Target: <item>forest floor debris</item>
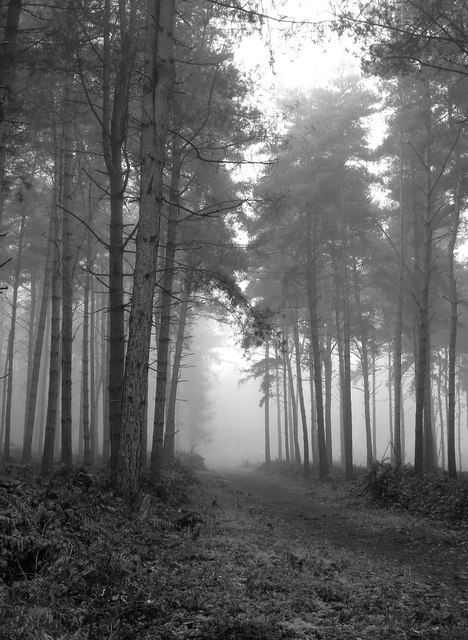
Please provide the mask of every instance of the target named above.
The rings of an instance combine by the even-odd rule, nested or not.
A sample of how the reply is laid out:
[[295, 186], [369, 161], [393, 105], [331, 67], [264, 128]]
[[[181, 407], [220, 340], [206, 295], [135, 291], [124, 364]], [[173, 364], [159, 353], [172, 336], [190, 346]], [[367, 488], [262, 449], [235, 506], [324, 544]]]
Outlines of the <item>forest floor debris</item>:
[[468, 636], [468, 555], [466, 533], [413, 515], [374, 508], [352, 498], [342, 484], [305, 482], [249, 471], [218, 474], [200, 470], [197, 480], [177, 468], [172, 475], [172, 485], [157, 495], [144, 493], [132, 514], [100, 481], [77, 486], [58, 481], [46, 485], [30, 470], [16, 468], [0, 479], [0, 640], [82, 640], [107, 639], [182, 640], [193, 638], [208, 640], [368, 640], [378, 638], [409, 640], [465, 640]]

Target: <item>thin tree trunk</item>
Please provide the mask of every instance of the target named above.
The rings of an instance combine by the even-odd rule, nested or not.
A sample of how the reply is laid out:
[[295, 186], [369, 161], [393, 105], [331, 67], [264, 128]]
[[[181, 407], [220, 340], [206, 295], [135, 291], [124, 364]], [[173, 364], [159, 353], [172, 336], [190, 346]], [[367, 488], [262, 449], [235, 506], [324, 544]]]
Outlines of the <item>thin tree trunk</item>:
[[181, 366], [187, 317], [192, 283], [190, 274], [188, 278], [184, 279], [181, 306], [179, 316], [174, 354], [171, 380], [168, 403], [166, 431], [164, 441], [164, 457], [166, 462], [173, 462], [175, 455], [176, 417], [177, 392]]
[[457, 151], [456, 156], [456, 163], [458, 171], [452, 227], [447, 250], [448, 290], [447, 295], [450, 305], [449, 355], [448, 362], [448, 390], [447, 399], [448, 403], [447, 418], [447, 450], [448, 474], [450, 478], [457, 478], [455, 450], [455, 431], [456, 379], [456, 352], [458, 321], [458, 300], [457, 281], [455, 273], [455, 250], [459, 229], [464, 187], [463, 188], [464, 171]]
[[172, 148], [172, 165], [166, 241], [166, 247], [161, 288], [160, 302], [161, 308], [157, 352], [157, 372], [153, 432], [150, 471], [150, 481], [153, 485], [160, 479], [163, 454], [168, 370], [169, 364], [169, 352], [171, 317], [171, 311], [173, 304], [173, 298], [172, 294], [175, 270], [175, 260], [177, 236], [177, 228], [179, 189], [181, 166], [181, 152], [178, 138], [174, 133]]
[[329, 470], [331, 470], [333, 466], [333, 447], [332, 424], [332, 377], [333, 373], [332, 356], [332, 343], [329, 331], [327, 330], [325, 350], [323, 356], [325, 380], [325, 405], [324, 409], [325, 413], [325, 430], [327, 457]]
[[50, 333], [49, 378], [46, 421], [44, 439], [41, 472], [43, 476], [49, 476], [53, 471], [54, 451], [60, 389], [60, 346], [61, 300], [60, 296], [61, 282], [59, 246], [59, 230], [60, 224], [59, 220], [58, 205], [62, 200], [63, 156], [56, 153], [56, 165], [54, 173], [54, 191], [56, 196], [54, 205], [52, 210], [53, 226], [52, 240], [53, 244], [53, 252], [51, 282], [51, 310]]
[[282, 461], [283, 457], [282, 434], [281, 407], [280, 388], [279, 374], [280, 376], [279, 359], [279, 351], [278, 346], [275, 340], [275, 382], [276, 404], [277, 430], [277, 442], [278, 460]]
[[291, 398], [292, 424], [292, 435], [294, 451], [294, 459], [297, 464], [301, 464], [301, 456], [298, 435], [298, 420], [296, 398], [294, 387], [294, 381], [290, 357], [287, 353], [286, 359], [288, 371], [289, 385], [289, 390]]
[[4, 442], [3, 457], [5, 462], [8, 462], [10, 458], [11, 432], [11, 420], [14, 368], [14, 353], [16, 330], [16, 322], [18, 303], [19, 284], [21, 272], [21, 266], [26, 216], [26, 211], [24, 208], [22, 213], [18, 238], [18, 249], [16, 259], [16, 264], [13, 281], [13, 295], [11, 313], [11, 322], [8, 341], [7, 357], [8, 369], [8, 373], [6, 393], [6, 402], [4, 436]]
[[73, 111], [70, 82], [67, 81], [64, 99], [64, 133], [63, 138], [64, 144], [62, 230], [62, 317], [61, 340], [61, 366], [62, 372], [61, 385], [61, 463], [70, 471], [72, 467], [72, 372], [73, 350], [73, 260], [72, 237], [72, 222], [71, 213], [73, 209], [74, 174], [74, 141], [72, 137], [73, 129]]
[[310, 336], [313, 364], [313, 373], [315, 396], [315, 407], [317, 419], [317, 428], [319, 471], [320, 478], [325, 478], [329, 473], [329, 468], [325, 434], [325, 425], [323, 399], [322, 368], [317, 308], [319, 301], [317, 281], [317, 270], [318, 266], [317, 255], [317, 234], [315, 226], [315, 217], [311, 211], [307, 217], [307, 290], [310, 328]]
[[426, 381], [424, 403], [424, 470], [427, 472], [432, 472], [436, 466], [437, 462], [437, 450], [435, 445], [434, 428], [432, 389], [431, 377], [432, 365], [430, 339], [428, 342], [428, 353], [426, 359]]
[[264, 435], [265, 457], [265, 472], [269, 472], [271, 468], [270, 432], [270, 366], [269, 362], [270, 358], [270, 339], [268, 331], [265, 336], [265, 371], [263, 384], [264, 390]]
[[416, 381], [415, 440], [415, 474], [420, 477], [424, 474], [424, 410], [428, 384], [427, 373], [427, 360], [429, 352], [430, 320], [429, 307], [432, 264], [432, 246], [433, 240], [432, 217], [432, 181], [431, 158], [431, 117], [429, 104], [425, 111], [426, 140], [424, 156], [424, 173], [425, 177], [424, 194], [423, 228], [424, 232], [423, 243], [423, 256], [420, 271], [420, 278], [421, 282], [418, 306]]
[[[105, 462], [110, 461], [111, 455], [110, 417], [109, 385], [107, 382], [109, 378], [110, 357], [108, 341], [103, 337], [110, 334], [110, 321], [107, 314], [101, 313], [101, 325], [102, 365], [102, 370], [101, 375], [103, 382], [103, 395], [102, 412], [103, 432], [102, 455]], [[106, 296], [104, 292], [102, 295], [102, 303], [104, 309]]]
[[82, 423], [83, 445], [83, 461], [85, 465], [91, 465], [91, 447], [90, 424], [90, 404], [89, 397], [90, 393], [89, 384], [89, 369], [90, 365], [89, 358], [89, 310], [90, 288], [90, 273], [88, 270], [85, 275], [84, 298], [83, 321], [82, 354]]
[[102, 380], [102, 375], [96, 382], [96, 370], [97, 366], [96, 347], [96, 311], [95, 307], [96, 301], [96, 297], [93, 285], [92, 278], [90, 284], [90, 434], [91, 464], [95, 463], [98, 453], [99, 446], [98, 437], [98, 426], [97, 422], [98, 408], [98, 404]]
[[403, 156], [403, 135], [400, 130], [399, 153], [399, 205], [400, 227], [399, 264], [398, 289], [398, 297], [394, 347], [394, 357], [393, 361], [394, 375], [393, 381], [394, 385], [394, 432], [393, 451], [397, 467], [401, 464], [402, 460], [401, 439], [401, 415], [402, 393], [402, 340], [403, 322], [404, 288], [405, 248], [406, 244], [405, 237], [403, 190], [404, 175]]
[[[36, 335], [31, 376], [26, 405], [26, 413], [22, 457], [22, 463], [25, 464], [29, 462], [31, 458], [32, 443], [36, 411], [38, 390], [40, 374], [40, 370], [46, 326], [47, 314], [49, 305], [52, 279], [52, 274], [54, 219], [54, 214], [51, 213], [50, 218], [48, 243], [44, 269], [43, 288]], [[52, 205], [52, 211], [55, 211], [55, 201]]]
[[297, 316], [296, 313], [292, 323], [292, 330], [295, 349], [296, 363], [296, 379], [297, 391], [301, 415], [303, 438], [303, 474], [304, 478], [310, 478], [309, 446], [308, 429], [304, 396], [302, 378], [301, 355], [301, 351], [299, 339], [299, 332]]
[[287, 355], [287, 351], [283, 342], [282, 351], [282, 366], [283, 388], [283, 396], [284, 418], [284, 431], [285, 453], [286, 462], [290, 462], [290, 448], [289, 444], [290, 440], [289, 433], [289, 412], [288, 389], [288, 382]]

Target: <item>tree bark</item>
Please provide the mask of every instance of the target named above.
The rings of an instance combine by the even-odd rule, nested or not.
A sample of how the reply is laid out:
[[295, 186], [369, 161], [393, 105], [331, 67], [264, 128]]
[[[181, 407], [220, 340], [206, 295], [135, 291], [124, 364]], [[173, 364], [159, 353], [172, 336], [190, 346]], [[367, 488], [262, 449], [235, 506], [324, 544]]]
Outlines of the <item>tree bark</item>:
[[290, 440], [289, 433], [289, 411], [288, 388], [287, 350], [284, 344], [285, 341], [283, 339], [282, 352], [282, 366], [283, 388], [284, 423], [285, 458], [288, 463], [290, 460], [290, 448], [289, 444]]
[[415, 474], [420, 477], [424, 474], [424, 410], [428, 381], [427, 374], [428, 370], [427, 363], [429, 352], [430, 320], [429, 307], [431, 277], [433, 232], [432, 225], [432, 182], [431, 159], [431, 116], [429, 103], [425, 110], [425, 120], [426, 138], [424, 156], [424, 174], [425, 178], [424, 189], [423, 230], [423, 255], [420, 267], [420, 293], [418, 301], [417, 334], [416, 390], [415, 429]]
[[124, 147], [127, 135], [129, 113], [128, 109], [130, 85], [134, 69], [136, 24], [135, 26], [136, 2], [130, 0], [130, 16], [127, 22], [125, 7], [125, 0], [119, 0], [119, 16], [120, 40], [117, 55], [117, 69], [111, 96], [111, 77], [112, 55], [109, 28], [111, 20], [111, 0], [104, 1], [103, 96], [102, 137], [104, 158], [109, 181], [110, 213], [109, 257], [109, 334], [108, 355], [109, 359], [108, 380], [108, 403], [111, 464], [111, 476], [115, 474], [120, 435], [121, 413], [121, 399], [125, 357], [124, 260], [123, 216], [124, 200], [129, 171], [128, 161], [123, 169]]
[[14, 273], [13, 286], [13, 295], [11, 313], [11, 321], [8, 342], [7, 356], [8, 372], [6, 395], [6, 403], [4, 433], [4, 440], [3, 457], [5, 462], [8, 462], [10, 458], [11, 434], [11, 417], [13, 388], [14, 368], [14, 353], [16, 329], [16, 322], [18, 303], [18, 294], [20, 277], [26, 215], [26, 211], [23, 207], [18, 238], [18, 249], [16, 259], [16, 265]]
[[[453, 220], [447, 249], [448, 267], [448, 296], [450, 307], [449, 349], [448, 356], [447, 433], [447, 452], [448, 474], [450, 478], [457, 478], [455, 443], [456, 371], [456, 354], [458, 323], [458, 293], [457, 281], [455, 273], [455, 249], [459, 230], [464, 188], [464, 172], [460, 160], [458, 149], [456, 149], [455, 156], [457, 175], [457, 185], [455, 191], [455, 198], [453, 210]], [[451, 116], [451, 129], [455, 126]]]
[[16, 51], [18, 30], [22, 9], [22, 0], [9, 0], [6, 12], [6, 16], [5, 25], [3, 31], [3, 41], [0, 47], [0, 183], [0, 223], [1, 225], [3, 215], [5, 192], [5, 182], [6, 152], [8, 134], [7, 129], [7, 116], [10, 99], [14, 91], [14, 84], [16, 72]]
[[64, 147], [63, 156], [62, 241], [62, 316], [61, 339], [61, 368], [62, 372], [61, 385], [61, 463], [70, 471], [72, 467], [72, 372], [73, 350], [73, 260], [72, 237], [72, 222], [71, 213], [73, 209], [74, 168], [73, 111], [71, 92], [71, 81], [66, 80], [64, 95], [63, 124], [64, 130], [63, 139]]
[[173, 304], [173, 288], [175, 269], [175, 260], [177, 236], [177, 228], [179, 189], [181, 166], [181, 152], [178, 138], [174, 134], [172, 148], [172, 164], [169, 207], [167, 225], [166, 244], [160, 300], [160, 324], [158, 334], [157, 359], [157, 369], [153, 435], [150, 470], [150, 481], [153, 485], [161, 478], [161, 469], [163, 458], [164, 434], [168, 370], [169, 364], [169, 351], [171, 320], [171, 312]]
[[[43, 288], [34, 350], [33, 361], [27, 398], [22, 457], [22, 464], [30, 463], [38, 391], [40, 370], [46, 325], [47, 315], [50, 300], [53, 252], [54, 214], [51, 213], [50, 218], [48, 243], [44, 269]], [[52, 211], [55, 211], [55, 200], [52, 204]]]
[[265, 370], [263, 383], [264, 391], [264, 434], [265, 456], [265, 472], [269, 472], [271, 468], [270, 432], [270, 362], [269, 364], [270, 356], [270, 337], [268, 333], [265, 334]]
[[148, 0], [146, 12], [146, 42], [144, 55], [143, 91], [142, 104], [140, 212], [136, 243], [135, 265], [133, 279], [133, 291], [129, 323], [129, 333], [123, 387], [120, 438], [114, 483], [118, 493], [130, 500], [137, 493], [140, 467], [140, 437], [141, 425], [146, 419], [146, 407], [148, 376], [148, 364], [157, 260], [162, 199], [163, 172], [165, 159], [165, 146], [169, 119], [170, 103], [174, 82], [173, 37], [174, 9], [174, 0]]
[[61, 145], [56, 144], [61, 153], [56, 153], [56, 166], [54, 172], [54, 191], [55, 199], [52, 211], [53, 223], [53, 232], [52, 236], [53, 252], [51, 283], [51, 311], [50, 334], [49, 377], [47, 409], [41, 470], [43, 477], [51, 475], [53, 468], [55, 441], [60, 390], [60, 334], [61, 312], [61, 300], [60, 296], [61, 282], [59, 247], [59, 229], [60, 225], [58, 207], [62, 200], [63, 162], [63, 140]]
[[323, 397], [322, 368], [322, 360], [320, 346], [319, 330], [317, 308], [319, 300], [317, 281], [317, 237], [316, 228], [313, 229], [312, 212], [309, 212], [307, 219], [307, 229], [308, 233], [307, 246], [307, 286], [310, 332], [310, 340], [312, 348], [314, 388], [315, 392], [315, 404], [317, 421], [318, 454], [319, 460], [319, 474], [322, 479], [329, 475], [329, 469], [325, 433], [325, 427]]
[[185, 333], [192, 283], [190, 273], [183, 283], [182, 299], [179, 316], [173, 362], [167, 413], [167, 421], [164, 442], [164, 458], [167, 463], [173, 462], [175, 455], [176, 417], [176, 408], [178, 384], [180, 375]]
[[304, 478], [310, 478], [309, 444], [307, 420], [302, 380], [301, 351], [299, 339], [299, 332], [297, 314], [297, 312], [292, 322], [292, 330], [295, 349], [296, 363], [296, 384], [301, 416], [303, 439], [303, 474]]

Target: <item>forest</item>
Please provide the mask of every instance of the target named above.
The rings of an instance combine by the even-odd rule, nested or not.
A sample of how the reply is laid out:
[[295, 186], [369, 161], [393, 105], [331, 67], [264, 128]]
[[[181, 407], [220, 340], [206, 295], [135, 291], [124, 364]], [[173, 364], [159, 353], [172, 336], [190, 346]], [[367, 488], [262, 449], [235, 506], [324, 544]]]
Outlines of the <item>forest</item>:
[[[1, 462], [38, 463], [45, 478], [59, 465], [70, 472], [76, 464], [106, 463], [115, 493], [128, 499], [137, 494], [143, 472], [155, 486], [175, 458], [179, 440], [192, 444], [202, 437], [207, 409], [202, 352], [190, 388], [181, 383], [188, 369], [195, 369], [193, 327], [199, 318], [213, 317], [240, 335], [240, 348], [251, 354], [249, 376], [259, 379], [264, 417], [266, 470], [276, 457], [302, 465], [304, 478], [316, 472], [323, 479], [342, 466], [348, 479], [354, 475], [353, 438], [355, 416], [363, 414], [367, 465], [410, 465], [418, 478], [439, 468], [455, 479], [466, 455], [467, 394], [466, 261], [466, 7], [460, 2], [346, 2], [330, 8], [328, 20], [289, 18], [283, 3], [150, 0], [146, 3], [127, 0], [49, 2], [10, 0], [1, 6], [0, 87], [0, 205], [2, 232], [1, 352], [2, 356]], [[321, 42], [346, 36], [360, 59], [360, 73], [341, 69], [324, 84], [288, 90], [266, 106], [255, 96], [259, 78], [235, 62], [240, 40], [256, 32], [275, 65], [278, 28], [285, 38]], [[377, 415], [376, 398], [384, 393], [389, 416], [384, 435]], [[185, 436], [178, 431], [182, 401], [185, 413]]]
[[[468, 188], [468, 3], [464, 0], [199, 0], [0, 0], [0, 640], [311, 640], [465, 640], [468, 636], [468, 479]], [[212, 396], [224, 352], [234, 358], [223, 367], [238, 386], [225, 413], [216, 413]], [[212, 440], [215, 421], [227, 423], [221, 442], [224, 463], [212, 468], [202, 448]], [[245, 439], [242, 455], [225, 464], [234, 439]], [[242, 389], [255, 392], [256, 414], [246, 405]], [[261, 454], [249, 447], [249, 432], [260, 437]], [[304, 60], [299, 74], [292, 58]]]

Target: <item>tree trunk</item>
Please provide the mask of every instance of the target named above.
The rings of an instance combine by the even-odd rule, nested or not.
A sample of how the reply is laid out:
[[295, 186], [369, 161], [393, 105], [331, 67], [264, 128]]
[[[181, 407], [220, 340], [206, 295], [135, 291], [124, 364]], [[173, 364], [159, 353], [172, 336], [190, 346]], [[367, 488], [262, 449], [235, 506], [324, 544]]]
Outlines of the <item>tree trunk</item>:
[[265, 334], [265, 371], [263, 383], [264, 391], [264, 433], [265, 455], [265, 472], [269, 472], [271, 468], [270, 434], [270, 362], [269, 364], [270, 356], [270, 338], [268, 333]]
[[297, 391], [301, 415], [303, 438], [303, 474], [304, 478], [310, 478], [309, 446], [308, 430], [304, 395], [302, 378], [301, 355], [301, 351], [299, 339], [299, 331], [297, 313], [296, 313], [292, 323], [292, 330], [295, 349], [296, 363], [296, 379]]
[[292, 426], [291, 426], [294, 449], [294, 459], [297, 464], [301, 464], [301, 456], [298, 435], [298, 420], [296, 398], [294, 387], [294, 381], [291, 363], [290, 355], [286, 352], [286, 360], [288, 372], [289, 386], [289, 390], [291, 398]]
[[91, 464], [91, 446], [90, 423], [90, 404], [89, 369], [90, 365], [89, 352], [89, 324], [90, 316], [89, 312], [90, 292], [90, 272], [87, 271], [85, 277], [85, 283], [83, 295], [84, 299], [83, 318], [82, 357], [82, 422], [83, 444], [83, 463], [88, 466]]
[[16, 265], [14, 273], [13, 286], [13, 295], [11, 313], [11, 321], [8, 342], [7, 356], [8, 372], [6, 395], [5, 426], [4, 427], [4, 442], [3, 457], [5, 462], [8, 462], [10, 458], [11, 432], [11, 417], [13, 388], [14, 368], [14, 353], [16, 329], [16, 322], [18, 303], [18, 294], [21, 271], [21, 266], [26, 216], [26, 211], [23, 209], [18, 237], [18, 249], [16, 259]]
[[8, 137], [7, 126], [7, 115], [9, 102], [14, 90], [14, 83], [16, 72], [16, 47], [18, 30], [22, 8], [22, 0], [8, 0], [6, 12], [6, 18], [3, 30], [2, 44], [0, 47], [0, 225], [2, 221], [5, 193], [5, 174], [7, 141]]
[[61, 367], [62, 371], [61, 386], [61, 463], [70, 471], [72, 467], [72, 370], [73, 348], [73, 260], [72, 237], [72, 222], [71, 213], [73, 209], [74, 169], [73, 111], [70, 81], [66, 80], [64, 100], [63, 119], [64, 134], [63, 169], [62, 244], [62, 317], [61, 340]]
[[394, 369], [394, 437], [393, 450], [397, 467], [402, 464], [401, 433], [401, 416], [402, 394], [402, 342], [403, 320], [404, 292], [405, 245], [406, 245], [405, 237], [403, 187], [404, 170], [403, 161], [403, 136], [400, 130], [399, 157], [399, 205], [400, 227], [399, 263], [398, 286], [398, 295], [397, 312], [395, 330], [394, 353], [393, 367]]
[[279, 351], [278, 346], [275, 340], [275, 386], [276, 404], [277, 426], [277, 442], [278, 460], [283, 460], [282, 432], [281, 407], [280, 389], [279, 372], [280, 372], [279, 365]]
[[284, 417], [284, 430], [285, 452], [285, 457], [287, 462], [291, 461], [290, 460], [289, 433], [289, 412], [288, 389], [288, 380], [287, 357], [287, 350], [285, 347], [283, 341], [282, 350], [282, 366], [283, 388], [283, 395]]
[[111, 474], [114, 478], [119, 445], [121, 417], [121, 400], [125, 355], [124, 276], [123, 258], [124, 260], [123, 217], [124, 199], [130, 166], [126, 160], [125, 170], [122, 166], [124, 158], [123, 148], [127, 137], [129, 92], [134, 67], [135, 53], [134, 41], [136, 30], [135, 20], [136, 2], [130, 1], [130, 16], [127, 24], [124, 0], [119, 0], [119, 15], [120, 39], [117, 57], [117, 71], [115, 75], [113, 91], [111, 97], [111, 68], [115, 63], [112, 56], [109, 28], [111, 21], [111, 0], [105, 0], [104, 6], [103, 71], [103, 98], [102, 137], [104, 157], [109, 180], [110, 214], [109, 259], [109, 333], [108, 406], [110, 432]]
[[[42, 298], [41, 299], [32, 366], [30, 381], [26, 403], [26, 413], [24, 431], [22, 458], [22, 465], [30, 462], [38, 392], [42, 354], [47, 321], [47, 314], [50, 300], [53, 248], [54, 218], [54, 213], [50, 217], [48, 242], [44, 270]], [[52, 205], [52, 212], [55, 208], [55, 201]]]
[[458, 321], [458, 301], [457, 280], [455, 274], [455, 250], [459, 229], [464, 187], [463, 185], [464, 173], [458, 152], [456, 152], [457, 180], [457, 185], [454, 205], [452, 226], [447, 249], [448, 268], [448, 290], [447, 295], [450, 305], [449, 353], [448, 362], [448, 390], [447, 399], [448, 403], [447, 416], [447, 452], [448, 472], [449, 478], [457, 478], [455, 447], [455, 422], [456, 390], [456, 352]]
[[[317, 308], [319, 300], [317, 281], [317, 234], [315, 226], [315, 218], [311, 211], [307, 217], [307, 228], [308, 232], [307, 247], [307, 286], [310, 332], [310, 340], [312, 349], [313, 367], [313, 373], [315, 396], [315, 405], [317, 420], [318, 453], [319, 461], [319, 473], [321, 480], [329, 475], [329, 469], [325, 433], [325, 427], [323, 397], [322, 370], [322, 359], [320, 349], [320, 343]], [[314, 222], [314, 230], [312, 227]]]
[[169, 463], [173, 461], [175, 457], [176, 414], [176, 410], [177, 394], [184, 343], [185, 331], [192, 283], [190, 274], [184, 281], [183, 286], [181, 308], [180, 308], [173, 362], [172, 372], [168, 403], [166, 431], [164, 441], [164, 455], [165, 461]]
[[426, 141], [424, 156], [424, 172], [425, 178], [424, 193], [423, 228], [423, 256], [419, 271], [420, 275], [420, 282], [418, 305], [417, 338], [416, 384], [415, 397], [416, 406], [415, 413], [415, 474], [420, 477], [424, 474], [424, 409], [429, 381], [427, 377], [427, 362], [429, 351], [430, 321], [429, 305], [432, 264], [432, 244], [433, 240], [432, 217], [432, 182], [431, 159], [431, 112], [428, 104], [425, 114]]
[[161, 476], [161, 468], [163, 457], [164, 435], [168, 370], [169, 364], [169, 351], [171, 320], [171, 311], [173, 304], [173, 286], [175, 270], [175, 260], [177, 236], [177, 226], [180, 176], [181, 168], [181, 152], [178, 138], [174, 134], [172, 148], [172, 165], [166, 240], [166, 247], [161, 288], [160, 303], [161, 307], [160, 314], [160, 324], [158, 334], [156, 387], [154, 417], [150, 472], [150, 484], [155, 484]]
[[51, 475], [53, 468], [55, 439], [57, 420], [60, 389], [60, 321], [61, 301], [60, 297], [61, 281], [59, 247], [59, 230], [60, 224], [59, 219], [58, 206], [62, 198], [62, 188], [63, 172], [62, 168], [63, 158], [56, 153], [56, 165], [54, 173], [55, 182], [54, 187], [56, 205], [52, 208], [53, 226], [52, 242], [53, 250], [52, 270], [51, 279], [51, 310], [50, 333], [49, 378], [47, 410], [41, 472], [43, 476]]
[[333, 374], [332, 357], [332, 343], [330, 333], [327, 329], [325, 350], [323, 356], [325, 380], [325, 405], [324, 409], [325, 425], [325, 435], [328, 466], [329, 470], [331, 470], [333, 466], [333, 448], [332, 425], [332, 378]]
[[160, 223], [162, 200], [163, 173], [170, 104], [174, 82], [173, 38], [174, 0], [148, 0], [146, 15], [146, 42], [144, 55], [143, 91], [142, 104], [140, 212], [136, 243], [135, 265], [133, 279], [133, 291], [129, 323], [129, 332], [123, 389], [119, 450], [116, 463], [115, 489], [129, 501], [137, 493], [140, 467], [140, 436], [141, 426], [145, 418], [148, 378], [148, 364]]

